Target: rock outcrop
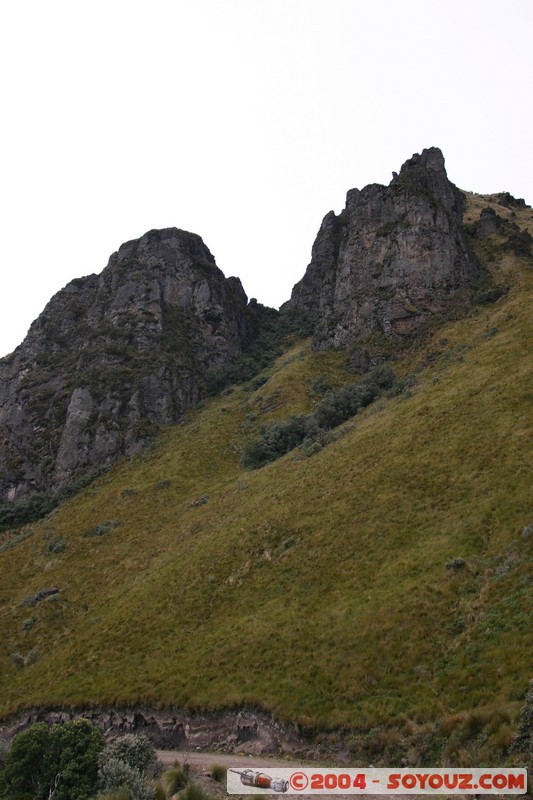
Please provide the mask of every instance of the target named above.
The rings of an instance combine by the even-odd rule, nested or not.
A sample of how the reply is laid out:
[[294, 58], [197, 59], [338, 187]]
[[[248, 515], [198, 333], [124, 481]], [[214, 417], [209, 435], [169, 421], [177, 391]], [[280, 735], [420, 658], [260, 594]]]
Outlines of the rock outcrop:
[[293, 289], [291, 299], [283, 308], [292, 309], [314, 324], [314, 344], [318, 348], [353, 344], [358, 339], [377, 333], [389, 339], [399, 339], [418, 329], [433, 315], [446, 309], [452, 301], [460, 303], [467, 288], [479, 275], [479, 267], [465, 235], [462, 225], [464, 199], [462, 193], [448, 180], [441, 150], [431, 148], [409, 159], [387, 187], [375, 184], [348, 192], [345, 209], [338, 216], [330, 211], [324, 219], [312, 249], [312, 259], [303, 278]]
[[55, 488], [98, 466], [112, 462], [118, 455], [137, 453], [155, 425], [177, 421], [186, 409], [204, 396], [207, 371], [233, 361], [253, 338], [262, 307], [249, 302], [238, 278], [225, 278], [200, 236], [172, 228], [149, 232], [139, 239], [124, 244], [111, 257], [103, 273], [74, 280], [55, 295], [32, 326], [23, 344], [0, 362], [0, 497], [12, 499], [32, 489]]

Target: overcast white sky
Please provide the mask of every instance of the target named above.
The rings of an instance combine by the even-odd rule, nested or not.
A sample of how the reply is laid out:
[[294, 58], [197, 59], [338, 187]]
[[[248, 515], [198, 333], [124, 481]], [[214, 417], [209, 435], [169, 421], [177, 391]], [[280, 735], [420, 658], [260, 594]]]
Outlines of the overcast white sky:
[[533, 203], [533, 1], [527, 0], [240, 0], [27, 0], [0, 5], [1, 142], [0, 207], [2, 228], [0, 303], [0, 356], [14, 349], [51, 296], [73, 278], [102, 270], [120, 244], [156, 227], [177, 226], [201, 235], [226, 275], [239, 275], [249, 296], [276, 307], [289, 298], [292, 285], [303, 275], [321, 219], [331, 209], [342, 211], [347, 190], [374, 182], [386, 183], [412, 153], [435, 144], [444, 151], [449, 177], [461, 188], [485, 193], [506, 190]]

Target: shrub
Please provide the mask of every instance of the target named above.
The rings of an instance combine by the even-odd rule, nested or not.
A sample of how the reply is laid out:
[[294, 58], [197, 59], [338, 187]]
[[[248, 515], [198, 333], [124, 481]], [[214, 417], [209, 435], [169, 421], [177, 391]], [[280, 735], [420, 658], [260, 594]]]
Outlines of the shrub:
[[7, 800], [49, 800], [53, 793], [54, 800], [86, 800], [93, 795], [96, 787], [98, 760], [104, 741], [102, 732], [87, 720], [81, 719], [48, 728], [44, 722], [37, 723], [14, 737], [1, 776], [1, 797]]
[[311, 415], [294, 415], [284, 422], [277, 422], [263, 428], [261, 437], [245, 444], [241, 460], [242, 466], [253, 469], [260, 467], [287, 453], [303, 443], [303, 450], [306, 455], [311, 455], [317, 452], [330, 440], [328, 431], [347, 420], [378, 397], [383, 390], [390, 389], [395, 383], [394, 372], [386, 365], [381, 365], [368, 374], [366, 378], [358, 382], [348, 384], [336, 391], [329, 391]]
[[256, 468], [270, 462], [287, 453], [302, 442], [307, 434], [308, 416], [302, 414], [290, 417], [287, 422], [277, 422], [263, 429], [262, 436], [258, 439], [246, 444], [240, 462], [246, 467]]
[[253, 469], [258, 468], [272, 461], [277, 457], [275, 453], [266, 441], [262, 438], [247, 443], [244, 448], [241, 462], [244, 467]]
[[138, 770], [141, 775], [149, 777], [153, 777], [159, 772], [159, 765], [155, 748], [150, 739], [146, 735], [131, 734], [127, 734], [118, 738], [106, 746], [101, 755], [99, 763], [103, 766], [107, 761], [115, 759], [119, 760]]
[[391, 388], [395, 381], [394, 373], [388, 365], [381, 365], [368, 374], [366, 378], [358, 382], [347, 384], [336, 391], [329, 391], [313, 413], [319, 428], [330, 429], [346, 421], [360, 410], [373, 402], [383, 390]]
[[106, 760], [99, 768], [98, 773], [98, 781], [102, 790], [106, 792], [124, 792], [126, 789], [126, 797], [130, 800], [152, 800], [154, 793], [154, 788], [148, 783], [146, 779], [137, 768], [133, 767], [128, 763], [117, 758], [111, 757]]

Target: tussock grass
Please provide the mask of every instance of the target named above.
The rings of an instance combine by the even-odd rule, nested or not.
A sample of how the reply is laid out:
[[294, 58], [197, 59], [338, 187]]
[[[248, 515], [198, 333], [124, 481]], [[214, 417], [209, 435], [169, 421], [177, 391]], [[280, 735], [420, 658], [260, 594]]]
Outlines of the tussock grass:
[[[2, 687], [0, 709], [4, 715], [29, 705], [144, 704], [214, 709], [247, 703], [306, 726], [368, 729], [404, 718], [422, 726], [444, 719], [456, 733], [447, 756], [460, 759], [475, 710], [500, 721], [489, 733], [494, 750], [502, 753], [530, 676], [533, 641], [533, 537], [522, 537], [523, 528], [533, 522], [531, 479], [533, 372], [530, 330], [533, 272], [512, 255], [498, 252], [493, 274], [504, 275], [510, 291], [495, 303], [475, 308], [467, 318], [445, 325], [394, 363], [399, 375], [417, 374], [410, 393], [382, 399], [342, 427], [345, 435], [308, 460], [290, 454], [250, 474], [239, 467], [242, 448], [262, 424], [311, 411], [319, 399], [309, 390], [311, 380], [324, 375], [333, 387], [354, 379], [344, 371], [345, 353], [312, 352], [308, 341], [296, 345], [269, 369], [266, 384], [246, 384], [206, 402], [180, 425], [164, 430], [153, 451], [121, 464], [33, 527], [34, 535], [1, 552], [0, 622]], [[35, 626], [22, 630], [27, 613], [19, 602], [46, 584], [60, 588], [57, 598], [35, 606]], [[40, 660], [22, 669], [11, 663], [8, 653], [37, 649]], [[104, 519], [122, 521], [107, 536], [84, 536]], [[46, 552], [51, 535], [67, 544], [61, 553]], [[462, 569], [445, 568], [453, 559], [465, 559]], [[531, 225], [528, 209], [523, 224]]]

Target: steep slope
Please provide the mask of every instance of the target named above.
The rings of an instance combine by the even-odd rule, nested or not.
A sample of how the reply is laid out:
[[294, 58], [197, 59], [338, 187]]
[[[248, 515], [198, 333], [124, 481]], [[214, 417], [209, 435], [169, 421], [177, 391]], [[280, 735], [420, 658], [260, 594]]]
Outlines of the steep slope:
[[397, 342], [455, 304], [464, 307], [469, 288], [479, 276], [479, 266], [462, 228], [464, 196], [447, 178], [443, 156], [439, 148], [431, 148], [409, 159], [387, 187], [375, 184], [348, 192], [345, 208], [338, 217], [330, 211], [323, 221], [312, 250], [312, 259], [302, 280], [296, 284], [286, 309], [294, 309], [314, 324], [314, 342], [317, 347], [348, 345], [361, 347], [361, 338], [374, 335], [383, 347], [383, 340]]
[[[509, 243], [514, 235], [533, 234], [532, 209], [501, 205], [497, 197], [469, 197], [467, 217], [474, 247], [489, 268], [492, 285], [506, 288], [498, 300], [476, 306], [465, 319], [449, 323], [402, 355], [393, 365], [406, 387], [396, 396], [384, 397], [337, 431], [338, 437], [309, 459], [298, 449], [261, 470], [244, 471], [238, 463], [243, 446], [265, 423], [314, 408], [318, 387], [354, 379], [345, 370], [346, 353], [296, 345], [258, 380], [233, 389], [188, 413], [184, 423], [165, 430], [155, 449], [118, 466], [42, 522], [3, 538], [0, 634], [3, 644], [0, 667], [2, 715], [30, 706], [135, 705], [216, 709], [245, 705], [271, 710], [277, 717], [321, 729], [338, 726], [357, 729], [357, 752], [397, 762], [403, 756], [411, 763], [484, 759], [498, 764], [512, 738], [512, 724], [529, 681], [533, 643], [533, 511], [530, 468], [533, 433], [530, 422], [533, 375], [530, 329], [533, 275], [528, 256], [518, 255]], [[490, 233], [479, 220], [487, 206], [500, 221]], [[48, 597], [38, 593], [47, 587], [60, 590]], [[463, 749], [470, 737], [471, 754]]]
[[30, 489], [56, 487], [94, 468], [113, 461], [118, 455], [138, 452], [155, 425], [177, 421], [186, 409], [205, 395], [205, 377], [208, 370], [233, 361], [253, 338], [261, 309], [248, 301], [238, 278], [226, 279], [200, 237], [174, 228], [151, 232], [120, 247], [101, 274], [75, 280], [54, 296], [30, 330], [25, 341], [10, 357], [0, 360], [0, 496], [14, 498]]

